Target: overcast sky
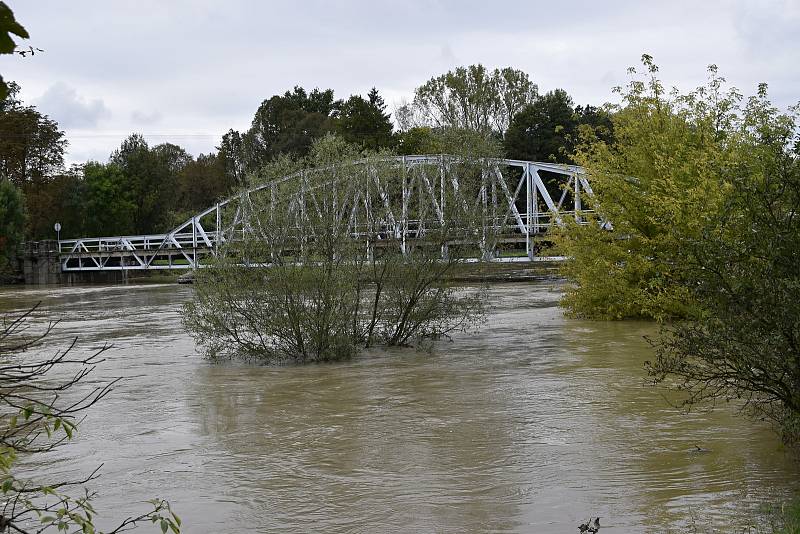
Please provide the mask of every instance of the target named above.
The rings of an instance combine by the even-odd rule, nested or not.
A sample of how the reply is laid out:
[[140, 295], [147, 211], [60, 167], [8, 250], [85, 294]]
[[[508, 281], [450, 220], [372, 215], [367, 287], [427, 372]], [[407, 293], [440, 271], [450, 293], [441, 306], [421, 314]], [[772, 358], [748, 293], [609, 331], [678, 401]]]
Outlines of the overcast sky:
[[511, 66], [526, 71], [544, 92], [559, 87], [571, 94], [577, 104], [598, 104], [615, 99], [610, 89], [627, 81], [626, 67], [637, 64], [642, 53], [654, 55], [665, 83], [689, 90], [705, 81], [707, 64], [716, 63], [727, 80], [749, 95], [760, 81], [769, 83], [773, 101], [785, 108], [800, 99], [800, 0], [763, 1], [540, 1], [355, 1], [292, 0], [287, 2], [252, 0], [5, 0], [32, 36], [28, 43], [46, 51], [33, 57], [5, 56], [0, 61], [0, 73], [22, 85], [22, 97], [56, 120], [67, 133], [70, 144], [68, 161], [104, 160], [129, 132], [142, 132], [152, 144], [167, 141], [179, 144], [194, 154], [211, 151], [228, 128], [245, 130], [261, 101], [294, 86], [332, 88], [340, 98], [377, 87], [391, 107], [412, 96], [413, 89], [431, 77], [463, 64], [481, 63], [489, 67]]

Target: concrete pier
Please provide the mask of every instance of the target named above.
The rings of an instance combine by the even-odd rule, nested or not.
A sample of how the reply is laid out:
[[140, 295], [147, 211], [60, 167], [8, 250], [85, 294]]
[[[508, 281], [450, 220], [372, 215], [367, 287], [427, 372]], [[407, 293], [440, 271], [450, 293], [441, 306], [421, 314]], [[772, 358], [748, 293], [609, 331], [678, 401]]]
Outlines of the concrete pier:
[[22, 268], [25, 284], [58, 284], [64, 282], [59, 259], [58, 242], [53, 240], [25, 242], [22, 255]]
[[62, 284], [69, 285], [80, 283], [126, 283], [130, 274], [126, 271], [99, 271], [77, 272], [63, 272], [58, 249], [58, 242], [54, 240], [46, 240], [44, 241], [33, 241], [24, 243], [20, 258], [20, 262], [24, 283], [30, 285]]

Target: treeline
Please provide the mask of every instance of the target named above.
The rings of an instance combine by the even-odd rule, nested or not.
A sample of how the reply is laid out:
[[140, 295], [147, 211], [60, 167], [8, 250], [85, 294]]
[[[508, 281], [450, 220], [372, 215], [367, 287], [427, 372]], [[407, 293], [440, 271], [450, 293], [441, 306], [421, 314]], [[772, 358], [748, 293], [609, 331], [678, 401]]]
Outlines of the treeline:
[[612, 129], [609, 113], [591, 106], [576, 106], [563, 89], [541, 94], [525, 72], [509, 68], [490, 71], [479, 64], [455, 70], [431, 79], [415, 90], [413, 101], [398, 108], [394, 123], [380, 92], [374, 88], [365, 96], [355, 95], [336, 100], [333, 89], [307, 91], [301, 86], [264, 100], [256, 111], [249, 130], [225, 132], [215, 153], [193, 156], [172, 142], [149, 146], [141, 134], [132, 134], [103, 162], [92, 161], [65, 169], [64, 154], [69, 142], [55, 120], [19, 100], [19, 86], [10, 82], [10, 92], [0, 103], [0, 195], [0, 208], [3, 212], [0, 242], [7, 250], [23, 240], [53, 239], [53, 223], [62, 223], [62, 237], [161, 233], [257, 178], [264, 165], [281, 157], [298, 158], [306, 156], [315, 140], [332, 133], [366, 150], [405, 154], [425, 154], [458, 151], [472, 138], [480, 138], [482, 147], [487, 139], [495, 148], [485, 155], [570, 163], [579, 129], [585, 124], [607, 139]]

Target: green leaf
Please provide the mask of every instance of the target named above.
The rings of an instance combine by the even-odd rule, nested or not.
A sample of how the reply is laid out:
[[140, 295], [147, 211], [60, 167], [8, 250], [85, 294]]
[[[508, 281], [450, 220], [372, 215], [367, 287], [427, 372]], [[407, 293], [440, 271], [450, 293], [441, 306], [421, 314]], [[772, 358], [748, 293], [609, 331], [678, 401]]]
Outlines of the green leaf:
[[163, 534], [166, 534], [169, 528], [169, 525], [167, 521], [163, 519], [161, 519], [160, 526]]
[[6, 40], [10, 40], [9, 33], [16, 35], [23, 38], [29, 38], [29, 35], [25, 28], [16, 21], [12, 11], [4, 2], [0, 2], [0, 53], [10, 53], [13, 49], [6, 51], [5, 52]]

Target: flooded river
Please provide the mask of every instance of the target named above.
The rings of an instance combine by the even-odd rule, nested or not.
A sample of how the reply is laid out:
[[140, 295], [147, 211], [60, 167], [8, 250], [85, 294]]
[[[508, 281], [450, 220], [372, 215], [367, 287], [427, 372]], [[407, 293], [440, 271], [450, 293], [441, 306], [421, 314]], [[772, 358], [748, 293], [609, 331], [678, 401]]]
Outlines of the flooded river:
[[145, 508], [140, 502], [157, 496], [167, 498], [184, 520], [185, 533], [302, 532], [572, 533], [590, 516], [600, 516], [604, 533], [684, 531], [695, 515], [700, 523], [740, 531], [749, 509], [800, 492], [800, 470], [767, 427], [740, 419], [729, 407], [687, 415], [669, 407], [662, 392], [647, 385], [641, 364], [652, 355], [642, 336], [656, 332], [651, 324], [576, 321], [564, 318], [557, 306], [559, 288], [550, 283], [497, 285], [490, 290], [492, 308], [486, 325], [477, 333], [458, 335], [428, 351], [374, 351], [342, 364], [279, 368], [207, 363], [180, 324], [180, 305], [190, 297], [191, 287], [168, 285], [0, 289], [0, 310], [20, 310], [38, 301], [62, 321], [47, 343], [53, 350], [78, 335], [80, 349], [88, 350], [108, 342], [114, 345], [92, 379], [125, 378], [110, 395], [90, 411], [74, 442], [27, 463], [54, 478], [86, 474], [103, 462], [102, 477], [92, 483], [103, 525]]

